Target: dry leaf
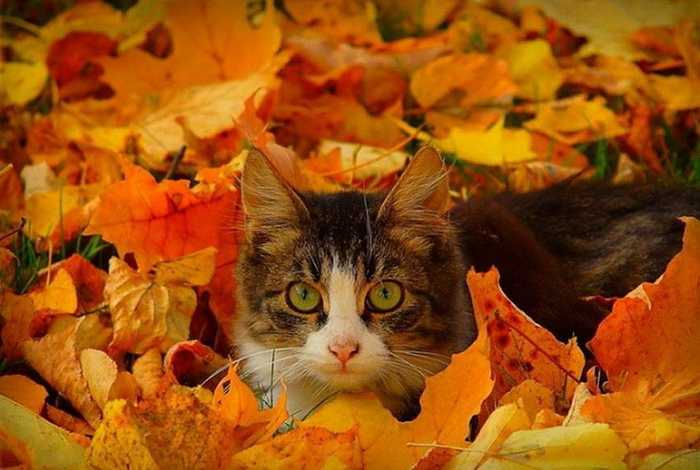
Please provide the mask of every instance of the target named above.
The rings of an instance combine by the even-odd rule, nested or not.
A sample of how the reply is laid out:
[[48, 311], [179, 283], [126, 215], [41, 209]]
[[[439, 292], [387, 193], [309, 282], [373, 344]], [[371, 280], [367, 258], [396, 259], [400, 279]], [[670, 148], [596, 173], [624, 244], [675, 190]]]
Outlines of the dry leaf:
[[470, 289], [477, 324], [486, 326], [491, 342], [491, 361], [494, 366], [495, 385], [493, 397], [498, 400], [515, 385], [529, 379], [534, 380], [555, 393], [558, 399], [571, 400], [584, 366], [584, 357], [574, 338], [566, 345], [556, 340], [552, 333], [535, 323], [514, 305], [503, 293], [498, 283], [498, 271], [493, 268], [485, 273], [478, 273], [471, 269], [467, 276], [467, 281]]
[[591, 416], [597, 421], [609, 423], [630, 447], [631, 451], [645, 455], [651, 452], [667, 452], [700, 445], [700, 364], [696, 359], [700, 353], [700, 292], [697, 287], [700, 282], [700, 223], [696, 219], [684, 218], [686, 225], [683, 250], [670, 263], [664, 276], [654, 284], [644, 283], [639, 290], [616, 302], [611, 313], [601, 324], [590, 346], [602, 368], [606, 372], [613, 394], [594, 396], [583, 407], [582, 412]]
[[[84, 461], [84, 449], [71, 439], [70, 435], [64, 430], [48, 422], [31, 411], [7, 398], [0, 395], [0, 449], [3, 455], [3, 463], [4, 465], [8, 443], [10, 447], [18, 441], [22, 443], [22, 455], [14, 454], [15, 458], [24, 458], [29, 460], [16, 462], [18, 466], [23, 463], [27, 466], [19, 466], [19, 468], [82, 468]], [[11, 440], [6, 442], [5, 436], [9, 436]], [[11, 456], [8, 461], [12, 462]]]
[[125, 352], [133, 352], [141, 355], [153, 347], [163, 352], [177, 342], [187, 340], [189, 332], [189, 323], [196, 306], [196, 295], [193, 288], [176, 283], [160, 284], [152, 276], [134, 271], [124, 261], [113, 257], [110, 261], [110, 274], [105, 287], [105, 295], [108, 301], [114, 327], [114, 336], [109, 347], [110, 354]]
[[23, 355], [29, 365], [34, 369], [50, 384], [68, 400], [72, 405], [95, 428], [101, 419], [101, 411], [91, 394], [88, 383], [83, 375], [76, 343], [77, 331], [81, 320], [71, 320], [62, 330], [50, 333], [40, 339], [24, 341], [21, 345]]
[[12, 400], [30, 410], [38, 415], [40, 415], [44, 407], [48, 394], [45, 388], [25, 376], [12, 374], [0, 376], [0, 395], [4, 396]]

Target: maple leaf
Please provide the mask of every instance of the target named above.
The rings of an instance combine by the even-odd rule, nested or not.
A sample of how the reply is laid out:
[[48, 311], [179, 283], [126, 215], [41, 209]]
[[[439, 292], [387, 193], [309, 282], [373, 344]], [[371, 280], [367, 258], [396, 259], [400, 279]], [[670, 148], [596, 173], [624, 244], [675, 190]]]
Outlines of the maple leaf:
[[198, 252], [166, 262], [157, 263], [154, 269], [155, 275], [140, 273], [130, 268], [127, 263], [117, 258], [110, 259], [110, 275], [105, 286], [105, 296], [109, 304], [114, 330], [114, 336], [109, 348], [111, 354], [122, 352], [133, 352], [141, 354], [154, 347], [164, 352], [176, 342], [187, 340], [189, 332], [189, 323], [196, 306], [196, 295], [191, 286], [205, 284], [213, 275], [215, 249], [208, 248]]
[[584, 366], [584, 357], [574, 338], [566, 345], [556, 340], [552, 333], [535, 323], [514, 305], [503, 293], [498, 283], [499, 274], [496, 268], [491, 268], [487, 273], [477, 273], [472, 268], [466, 277], [472, 296], [475, 317], [478, 325], [486, 325], [491, 341], [491, 361], [494, 366], [495, 383], [493, 397], [496, 401], [515, 385], [529, 379], [533, 379], [557, 394], [562, 399], [570, 401]]
[[[169, 28], [172, 39], [172, 54], [163, 60], [138, 49], [132, 50], [116, 58], [104, 57], [98, 61], [106, 69], [102, 79], [116, 92], [116, 97], [122, 100], [132, 94], [158, 93], [163, 90], [243, 78], [258, 70], [273, 57], [280, 45], [281, 36], [270, 4], [262, 17], [262, 21], [252, 20], [248, 15], [246, 2], [211, 1], [196, 0], [166, 3], [165, 23]], [[246, 45], [241, 48], [234, 45]]]
[[563, 83], [565, 79], [565, 73], [556, 62], [549, 43], [541, 39], [525, 41], [503, 47], [497, 51], [496, 56], [504, 60], [508, 65], [509, 71], [518, 88], [517, 96], [535, 101], [551, 100], [555, 98], [557, 90]]
[[[507, 63], [488, 54], [471, 54], [453, 54], [437, 58], [425, 66], [416, 71], [411, 78], [410, 89], [412, 95], [423, 108], [454, 106], [467, 107], [479, 105], [485, 105], [508, 101], [517, 88], [508, 71]], [[482, 80], [482, 76], [490, 76], [488, 84]]]
[[158, 183], [146, 170], [123, 160], [125, 180], [113, 185], [102, 194], [85, 234], [100, 234], [105, 239], [115, 244], [120, 254], [133, 253], [140, 271], [147, 271], [158, 261], [173, 259], [209, 247], [225, 246], [220, 229], [222, 225], [227, 223], [228, 211], [235, 210], [237, 193], [229, 189], [210, 188], [190, 189], [187, 181], [174, 181], [168, 180]]
[[646, 283], [626, 297], [616, 302], [611, 313], [601, 324], [590, 346], [602, 368], [606, 372], [613, 394], [594, 396], [583, 405], [582, 413], [592, 416], [596, 421], [610, 423], [630, 447], [631, 451], [645, 455], [652, 452], [667, 452], [689, 447], [697, 449], [700, 443], [700, 365], [696, 359], [700, 353], [700, 292], [697, 288], [700, 282], [700, 223], [696, 219], [684, 218], [686, 225], [683, 250], [669, 262], [666, 272], [660, 280], [653, 284]]
[[588, 40], [578, 53], [583, 56], [600, 55], [616, 55], [630, 61], [648, 58], [646, 54], [629, 40], [628, 36], [638, 29], [646, 25], [673, 24], [682, 18], [696, 18], [698, 13], [697, 3], [691, 0], [680, 1], [662, 0], [651, 3], [631, 3], [624, 1], [593, 0], [584, 5], [574, 0], [555, 1], [547, 0], [528, 0], [528, 3], [538, 6], [547, 14], [577, 34], [585, 36]]
[[[421, 400], [421, 413], [413, 422], [399, 423], [381, 404], [376, 396], [370, 393], [350, 395], [342, 395], [323, 407], [304, 422], [299, 423], [300, 429], [289, 433], [300, 433], [302, 429], [321, 427], [337, 433], [355, 429], [362, 454], [362, 464], [368, 468], [408, 468], [429, 451], [429, 447], [419, 446], [409, 446], [409, 443], [462, 446], [469, 433], [470, 418], [478, 413], [482, 402], [491, 391], [493, 385], [488, 359], [488, 341], [485, 330], [481, 330], [478, 339], [465, 351], [455, 355], [446, 369], [432, 377], [426, 378], [426, 388]], [[470, 378], [470, 387], [463, 387], [463, 379], [467, 373]], [[264, 446], [275, 447], [274, 439]]]
[[577, 143], [593, 141], [622, 135], [628, 131], [618, 121], [613, 111], [605, 107], [605, 99], [599, 96], [587, 101], [584, 95], [578, 95], [572, 97], [540, 105], [536, 114], [535, 118], [524, 123], [525, 128], [534, 131], [538, 131], [559, 141], [572, 145]]
[[246, 428], [247, 437], [241, 446], [246, 448], [258, 442], [266, 440], [272, 437], [289, 416], [286, 410], [286, 394], [282, 394], [273, 408], [260, 411], [258, 401], [251, 389], [239, 378], [234, 367], [230, 366], [226, 376], [215, 389], [211, 406], [218, 411], [235, 426]]

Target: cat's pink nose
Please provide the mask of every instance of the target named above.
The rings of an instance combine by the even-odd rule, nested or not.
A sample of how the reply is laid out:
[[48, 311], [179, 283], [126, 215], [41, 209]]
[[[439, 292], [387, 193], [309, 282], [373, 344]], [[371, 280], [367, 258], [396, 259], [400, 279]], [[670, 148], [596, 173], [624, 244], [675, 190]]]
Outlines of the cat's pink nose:
[[355, 342], [350, 342], [346, 343], [334, 343], [329, 345], [328, 347], [330, 351], [341, 363], [343, 369], [344, 369], [348, 361], [359, 352], [359, 345]]

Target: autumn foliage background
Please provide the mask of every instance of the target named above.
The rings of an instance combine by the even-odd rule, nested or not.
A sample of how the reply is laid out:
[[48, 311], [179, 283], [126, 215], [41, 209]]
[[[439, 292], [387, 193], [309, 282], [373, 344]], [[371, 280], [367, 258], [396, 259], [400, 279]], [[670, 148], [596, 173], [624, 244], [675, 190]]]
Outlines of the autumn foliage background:
[[391, 187], [412, 152], [427, 142], [439, 148], [448, 166], [454, 201], [502, 190], [528, 191], [574, 175], [618, 182], [669, 181], [700, 185], [700, 6], [694, 1], [440, 1], [143, 1], [134, 2], [3, 2], [3, 61], [0, 67], [0, 464], [4, 467], [184, 468], [253, 467], [478, 468], [580, 466], [689, 469], [700, 462], [700, 222], [687, 218], [684, 247], [659, 282], [643, 285], [623, 299], [604, 299], [614, 307], [589, 346], [596, 358], [586, 366], [580, 344], [562, 344], [511, 304], [499, 289], [497, 271], [467, 275], [480, 328], [479, 340], [428, 383], [417, 420], [398, 423], [371, 394], [339, 396], [306, 420], [286, 415], [283, 396], [274, 408], [266, 396], [257, 396], [236, 376], [228, 328], [235, 314], [233, 270], [241, 234], [238, 180], [247, 149], [256, 145], [297, 188], [327, 191], [351, 187], [375, 190]]

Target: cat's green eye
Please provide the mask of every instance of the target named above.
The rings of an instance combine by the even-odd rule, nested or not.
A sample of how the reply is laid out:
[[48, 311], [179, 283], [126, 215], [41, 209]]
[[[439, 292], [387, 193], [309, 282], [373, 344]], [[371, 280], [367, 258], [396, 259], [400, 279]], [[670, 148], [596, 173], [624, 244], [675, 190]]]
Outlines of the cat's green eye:
[[320, 292], [315, 288], [307, 283], [303, 282], [299, 282], [289, 285], [287, 292], [287, 302], [290, 307], [300, 313], [312, 313], [318, 311], [322, 301]]
[[393, 281], [383, 281], [372, 287], [367, 294], [366, 299], [366, 304], [371, 310], [382, 313], [391, 311], [400, 306], [403, 301], [404, 297], [403, 287], [398, 283]]

